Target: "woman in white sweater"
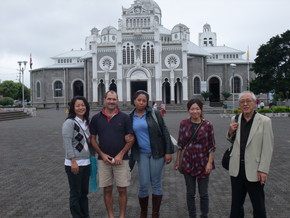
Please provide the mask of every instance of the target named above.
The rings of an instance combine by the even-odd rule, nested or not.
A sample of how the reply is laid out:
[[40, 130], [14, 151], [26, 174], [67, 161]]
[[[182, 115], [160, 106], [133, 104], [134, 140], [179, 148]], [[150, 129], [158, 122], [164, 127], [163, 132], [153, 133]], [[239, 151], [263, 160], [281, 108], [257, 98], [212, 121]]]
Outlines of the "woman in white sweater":
[[67, 118], [62, 127], [62, 132], [65, 154], [65, 170], [67, 174], [70, 188], [70, 210], [73, 218], [79, 217], [88, 218], [89, 214], [88, 200], [87, 196], [89, 188], [90, 164], [90, 157], [89, 138], [90, 134], [88, 126], [89, 122], [89, 112], [90, 108], [88, 102], [84, 97], [80, 96], [76, 96], [71, 100], [70, 104], [69, 113]]

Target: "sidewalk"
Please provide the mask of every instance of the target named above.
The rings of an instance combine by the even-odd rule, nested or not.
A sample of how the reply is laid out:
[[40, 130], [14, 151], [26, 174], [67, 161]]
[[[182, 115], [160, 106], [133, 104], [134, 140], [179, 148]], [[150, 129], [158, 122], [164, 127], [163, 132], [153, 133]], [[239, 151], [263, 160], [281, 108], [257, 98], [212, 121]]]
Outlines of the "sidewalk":
[[[70, 214], [68, 206], [69, 191], [67, 179], [64, 169], [64, 153], [62, 145], [61, 126], [66, 116], [64, 110], [47, 109], [38, 111], [36, 117], [18, 120], [4, 121], [0, 122], [0, 134], [1, 138], [0, 151], [0, 185], [1, 189], [0, 200], [0, 218], [69, 218]], [[290, 189], [288, 183], [290, 179], [289, 169], [290, 163], [290, 143], [289, 124], [290, 118], [272, 118], [275, 141], [274, 154], [271, 169], [265, 189], [268, 218], [290, 218]], [[217, 148], [215, 154], [215, 160], [216, 168], [211, 175], [209, 184], [210, 204], [210, 211], [209, 218], [229, 218], [230, 201], [231, 201], [230, 180], [227, 172], [221, 166], [220, 162], [223, 152], [229, 145], [225, 138], [230, 118], [221, 118], [219, 114], [206, 114], [205, 118], [211, 120], [214, 124]], [[185, 186], [182, 175], [173, 170], [173, 162], [165, 167], [164, 176], [164, 196], [161, 208], [161, 218], [188, 218], [187, 212]], [[138, 192], [137, 167], [135, 166], [132, 175], [132, 184], [128, 189], [128, 195], [127, 218], [137, 218], [139, 214], [139, 204], [137, 198]], [[90, 212], [92, 218], [103, 218], [107, 217], [103, 199], [103, 194], [100, 190], [89, 194]], [[186, 112], [173, 113], [169, 111], [164, 117], [173, 137], [177, 137], [180, 121], [188, 116]], [[252, 208], [248, 196], [245, 205], [245, 218], [252, 218]], [[118, 208], [116, 190], [115, 191], [115, 216], [118, 217]], [[199, 203], [197, 198], [197, 209]], [[96, 111], [92, 111], [92, 116]], [[151, 202], [149, 206], [151, 212]]]

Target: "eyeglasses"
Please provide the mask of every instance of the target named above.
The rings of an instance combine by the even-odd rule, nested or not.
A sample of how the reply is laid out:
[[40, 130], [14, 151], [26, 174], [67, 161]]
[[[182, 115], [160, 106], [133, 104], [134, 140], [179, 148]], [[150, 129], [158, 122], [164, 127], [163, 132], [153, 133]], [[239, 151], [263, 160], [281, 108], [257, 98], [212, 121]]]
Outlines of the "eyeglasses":
[[242, 99], [238, 102], [241, 104], [245, 104], [245, 103], [249, 104], [253, 102], [253, 100], [251, 99]]

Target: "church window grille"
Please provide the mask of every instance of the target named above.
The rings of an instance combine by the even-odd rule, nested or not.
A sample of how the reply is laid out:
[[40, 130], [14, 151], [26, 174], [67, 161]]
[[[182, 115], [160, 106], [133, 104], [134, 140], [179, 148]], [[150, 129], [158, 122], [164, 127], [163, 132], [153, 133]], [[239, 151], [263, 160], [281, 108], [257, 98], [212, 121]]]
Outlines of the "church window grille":
[[123, 64], [126, 64], [126, 48], [127, 47], [123, 46]]
[[130, 51], [129, 42], [127, 45], [127, 64], [131, 63], [130, 62]]
[[152, 42], [147, 42], [149, 41], [145, 42], [142, 46], [142, 63], [145, 64], [154, 63], [154, 46]]
[[54, 83], [54, 97], [62, 97], [63, 95], [63, 85], [61, 81], [57, 81], [55, 82]]
[[150, 63], [150, 47], [148, 42], [147, 44], [147, 53], [146, 51], [147, 55], [147, 63]]
[[142, 51], [142, 54], [143, 64], [147, 63], [146, 62], [146, 49], [144, 44]]
[[200, 93], [201, 87], [200, 79], [197, 77], [195, 77], [194, 80], [194, 94], [200, 94], [201, 92]]
[[130, 43], [125, 43], [127, 44], [123, 44], [122, 54], [123, 58], [123, 64], [134, 64], [135, 60], [135, 48], [134, 44]]
[[134, 64], [134, 48], [135, 47], [131, 46], [131, 64]]
[[151, 47], [151, 63], [154, 63], [154, 49], [152, 44]]

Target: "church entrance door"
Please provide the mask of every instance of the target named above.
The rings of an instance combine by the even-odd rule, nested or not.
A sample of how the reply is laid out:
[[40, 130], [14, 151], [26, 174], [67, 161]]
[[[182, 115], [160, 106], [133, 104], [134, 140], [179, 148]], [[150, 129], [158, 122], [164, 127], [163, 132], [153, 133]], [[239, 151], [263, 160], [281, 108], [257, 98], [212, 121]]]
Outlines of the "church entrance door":
[[147, 81], [131, 81], [131, 103], [133, 104], [132, 98], [136, 91], [141, 90], [148, 91], [147, 88]]
[[219, 78], [214, 77], [209, 80], [209, 90], [212, 94], [209, 98], [210, 102], [219, 102], [220, 100], [220, 83], [218, 79]]

